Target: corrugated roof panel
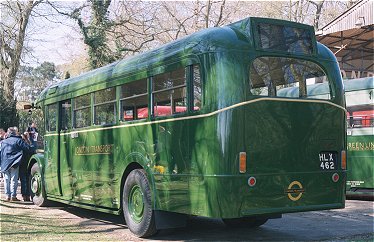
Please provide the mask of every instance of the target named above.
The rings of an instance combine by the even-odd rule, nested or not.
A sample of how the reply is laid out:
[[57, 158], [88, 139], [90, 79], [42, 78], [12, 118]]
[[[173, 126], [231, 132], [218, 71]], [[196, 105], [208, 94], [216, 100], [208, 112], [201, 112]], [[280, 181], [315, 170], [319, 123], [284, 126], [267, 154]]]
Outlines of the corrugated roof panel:
[[362, 0], [331, 22], [319, 30], [322, 30], [322, 35], [324, 35], [341, 31], [357, 28], [356, 23], [359, 19], [362, 23], [361, 27], [366, 26], [374, 24], [373, 19], [373, 0]]

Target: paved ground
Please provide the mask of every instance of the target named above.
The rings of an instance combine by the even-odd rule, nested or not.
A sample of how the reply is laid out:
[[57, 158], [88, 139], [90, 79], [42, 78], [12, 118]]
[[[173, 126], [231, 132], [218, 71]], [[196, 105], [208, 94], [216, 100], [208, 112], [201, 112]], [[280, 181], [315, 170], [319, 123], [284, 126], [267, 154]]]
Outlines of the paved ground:
[[[284, 215], [282, 219], [271, 220], [260, 228], [254, 229], [229, 229], [220, 220], [195, 217], [190, 218], [187, 228], [163, 231], [156, 236], [152, 237], [151, 240], [183, 241], [187, 240], [208, 241], [323, 241], [374, 241], [373, 224], [374, 210], [372, 201], [363, 201], [348, 200], [345, 209], [291, 214]], [[9, 240], [72, 240], [129, 241], [140, 240], [131, 234], [124, 223], [121, 217], [60, 205], [48, 208], [39, 208], [30, 203], [17, 202], [13, 203], [1, 201], [0, 206], [1, 218], [1, 228], [0, 241]]]

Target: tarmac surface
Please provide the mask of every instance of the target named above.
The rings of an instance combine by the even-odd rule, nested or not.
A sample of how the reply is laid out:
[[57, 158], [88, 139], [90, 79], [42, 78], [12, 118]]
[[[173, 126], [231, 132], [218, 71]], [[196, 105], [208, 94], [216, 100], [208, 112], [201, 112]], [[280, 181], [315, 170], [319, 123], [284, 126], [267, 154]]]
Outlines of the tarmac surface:
[[[205, 241], [374, 241], [374, 210], [372, 201], [347, 200], [345, 209], [296, 213], [283, 215], [283, 218], [270, 220], [262, 226], [254, 229], [240, 228], [227, 228], [220, 219], [214, 219], [199, 217], [191, 217], [188, 222], [187, 227], [179, 229], [168, 230], [159, 232], [156, 236], [149, 238], [151, 240], [184, 241], [188, 240]], [[18, 202], [14, 203], [4, 202], [3, 185], [1, 181], [0, 188], [2, 201], [0, 203], [0, 213], [5, 215], [16, 214], [18, 209], [26, 209], [38, 216], [47, 218], [60, 217], [78, 224], [79, 230], [77, 236], [74, 240], [91, 240], [84, 234], [91, 233], [98, 233], [94, 240], [130, 241], [139, 240], [148, 240], [146, 239], [139, 239], [132, 235], [126, 226], [122, 217], [68, 206], [62, 204], [49, 208], [39, 208], [31, 203]], [[43, 240], [44, 237], [33, 237], [33, 231], [28, 231], [28, 237], [20, 237], [29, 240]], [[7, 239], [11, 239], [9, 231], [4, 231], [1, 228], [0, 241], [2, 236], [7, 234]], [[12, 221], [2, 221], [0, 225], [5, 228], [6, 224]], [[52, 240], [66, 240], [62, 237], [52, 237]], [[100, 231], [105, 231], [105, 235], [110, 237], [101, 237]], [[79, 231], [83, 232], [79, 238]], [[17, 198], [21, 199], [20, 194]], [[45, 223], [49, 223], [47, 219]]]

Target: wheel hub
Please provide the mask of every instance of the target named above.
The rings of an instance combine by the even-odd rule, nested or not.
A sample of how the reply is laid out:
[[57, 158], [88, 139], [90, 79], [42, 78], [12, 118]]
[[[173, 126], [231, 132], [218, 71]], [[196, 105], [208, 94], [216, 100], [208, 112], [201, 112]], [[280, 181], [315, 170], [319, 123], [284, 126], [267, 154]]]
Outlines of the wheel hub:
[[136, 223], [140, 223], [143, 217], [144, 209], [144, 195], [139, 185], [136, 185], [131, 189], [128, 203], [128, 207], [130, 214], [132, 218]]
[[35, 194], [39, 194], [40, 188], [40, 178], [39, 174], [34, 174], [32, 178], [31, 179], [31, 191]]

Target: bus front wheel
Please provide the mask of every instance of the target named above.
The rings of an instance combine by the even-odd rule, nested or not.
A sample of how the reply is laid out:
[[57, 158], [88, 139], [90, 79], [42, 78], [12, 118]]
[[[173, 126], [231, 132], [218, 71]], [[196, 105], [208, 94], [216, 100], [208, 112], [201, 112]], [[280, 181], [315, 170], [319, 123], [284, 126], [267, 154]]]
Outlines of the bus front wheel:
[[226, 226], [231, 227], [240, 227], [253, 228], [258, 227], [266, 223], [268, 219], [264, 218], [248, 217], [241, 217], [243, 218], [226, 219], [222, 219]]
[[126, 223], [131, 232], [140, 237], [147, 237], [153, 235], [157, 232], [155, 224], [154, 214], [152, 209], [151, 198], [151, 191], [150, 187], [145, 171], [141, 169], [136, 169], [131, 171], [126, 180], [124, 185], [122, 202], [123, 204], [123, 210]]
[[34, 204], [40, 207], [47, 206], [47, 201], [43, 184], [40, 170], [39, 166], [36, 162], [32, 167], [31, 169], [30, 176], [30, 183], [29, 181], [32, 200]]

